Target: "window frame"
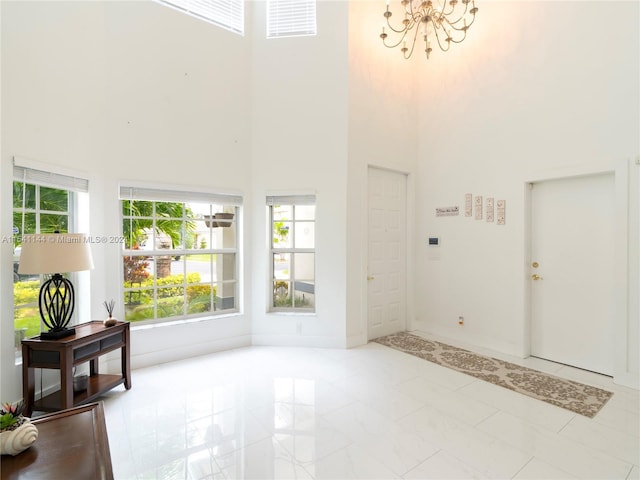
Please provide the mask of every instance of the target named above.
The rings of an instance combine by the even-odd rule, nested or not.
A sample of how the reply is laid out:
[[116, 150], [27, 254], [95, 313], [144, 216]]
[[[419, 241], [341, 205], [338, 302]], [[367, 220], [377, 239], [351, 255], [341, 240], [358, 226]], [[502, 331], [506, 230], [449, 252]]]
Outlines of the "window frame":
[[[137, 325], [151, 325], [172, 322], [185, 322], [241, 313], [240, 269], [241, 243], [239, 221], [241, 211], [242, 197], [235, 195], [179, 191], [141, 187], [121, 186], [119, 202], [120, 218], [120, 227], [124, 238], [124, 222], [132, 218], [151, 220], [150, 237], [154, 242], [151, 249], [139, 249], [127, 248], [127, 238], [123, 243], [120, 259], [121, 274], [120, 279], [121, 298], [126, 306], [126, 295], [137, 292], [150, 292], [152, 296], [153, 317], [130, 321], [125, 310], [125, 319]], [[207, 220], [199, 217], [188, 217], [187, 212], [189, 204], [208, 205], [210, 215], [219, 212], [233, 213], [233, 218], [229, 222], [234, 228], [234, 247], [198, 248], [195, 242], [193, 248], [187, 248], [184, 244], [187, 236], [186, 225], [187, 221], [201, 221], [206, 224]], [[187, 297], [189, 288], [209, 287], [211, 305], [207, 311], [189, 313], [190, 305], [186, 298], [183, 299], [182, 314], [177, 315], [161, 316], [158, 312], [158, 292], [165, 288], [179, 288], [183, 290], [183, 296]], [[211, 255], [209, 266], [213, 269], [214, 262], [223, 261], [225, 255], [233, 255], [233, 276], [231, 280], [218, 278], [190, 283], [188, 279], [189, 271], [187, 264], [189, 255]], [[136, 257], [153, 258], [154, 266], [153, 282], [151, 286], [141, 287], [126, 286], [124, 267], [126, 259]], [[171, 248], [169, 256], [166, 249], [157, 247], [155, 241], [157, 229], [155, 224], [158, 219], [181, 222], [180, 237], [184, 243], [180, 248]], [[181, 283], [172, 283], [168, 285], [159, 285], [157, 281], [157, 258], [166, 256], [179, 257], [182, 262], [182, 271], [183, 277]], [[125, 215], [125, 204], [128, 201], [152, 202], [152, 214], [143, 216]], [[174, 216], [167, 217], [159, 216], [156, 207], [158, 203], [182, 203], [182, 213], [180, 217]], [[223, 302], [225, 298], [213, 293], [225, 285], [233, 285], [233, 294], [234, 304], [232, 308], [218, 308], [217, 299]], [[210, 239], [217, 227], [212, 224], [208, 229]]]
[[[19, 333], [21, 329], [16, 328], [16, 317], [15, 312], [20, 308], [37, 307], [37, 298], [35, 304], [31, 303], [16, 305], [16, 296], [15, 285], [21, 281], [15, 268], [19, 261], [15, 256], [15, 249], [22, 243], [21, 239], [24, 234], [24, 216], [28, 214], [34, 214], [34, 231], [26, 232], [38, 234], [47, 232], [42, 232], [42, 215], [59, 215], [67, 217], [65, 233], [78, 233], [80, 222], [80, 195], [88, 195], [89, 187], [89, 181], [83, 178], [42, 169], [37, 163], [14, 157], [12, 181], [12, 190], [16, 183], [21, 184], [24, 198], [27, 185], [34, 187], [34, 208], [27, 207], [24, 202], [18, 208], [12, 204], [12, 224], [15, 213], [20, 215], [22, 220], [18, 232], [13, 232], [12, 247], [13, 299], [14, 315], [13, 319], [16, 342], [24, 335], [29, 335], [34, 332], [25, 332]], [[65, 210], [49, 210], [41, 208], [41, 188], [56, 189], [67, 193], [67, 205]], [[78, 295], [76, 304], [70, 324], [77, 324], [80, 310], [85, 310], [83, 295]], [[80, 272], [64, 273], [77, 286]], [[15, 345], [16, 349], [15, 354], [16, 363], [22, 362], [21, 349], [19, 345]], [[42, 321], [38, 312], [38, 334], [42, 329]], [[46, 275], [38, 275], [40, 286]], [[15, 237], [20, 238], [19, 243]]]
[[156, 0], [156, 2], [190, 16], [202, 20], [240, 35], [244, 37], [244, 23], [245, 19], [244, 8], [244, 0]]
[[317, 35], [317, 0], [267, 0], [266, 11], [266, 38], [269, 39], [294, 37], [313, 36]]
[[[267, 309], [269, 313], [302, 313], [315, 314], [317, 306], [317, 276], [316, 272], [317, 258], [316, 245], [317, 205], [315, 195], [280, 195], [267, 197], [267, 205], [269, 226], [268, 230], [269, 254], [269, 303]], [[302, 281], [295, 278], [295, 254], [313, 254], [313, 294], [314, 298], [312, 307], [295, 307], [295, 284]], [[288, 283], [294, 286], [294, 292], [292, 296], [292, 307], [275, 306], [275, 284], [278, 280], [275, 275], [274, 259], [277, 254], [290, 254], [289, 277]], [[292, 223], [292, 230], [289, 234], [292, 239], [292, 246], [279, 248], [274, 246], [274, 223], [279, 220], [274, 220], [274, 207], [283, 205], [292, 206], [292, 218], [286, 221]], [[309, 223], [314, 223], [313, 247], [296, 247], [295, 243], [296, 233], [296, 224]], [[306, 219], [298, 220], [295, 213], [296, 206], [314, 206], [313, 220]]]

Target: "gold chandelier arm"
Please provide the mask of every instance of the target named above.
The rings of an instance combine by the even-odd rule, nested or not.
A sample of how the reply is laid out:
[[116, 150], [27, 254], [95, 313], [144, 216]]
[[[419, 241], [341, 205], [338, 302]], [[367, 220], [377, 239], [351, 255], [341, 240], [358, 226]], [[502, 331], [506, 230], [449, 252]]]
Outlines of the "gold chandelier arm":
[[[460, 43], [466, 39], [468, 29], [475, 21], [475, 17], [478, 9], [475, 5], [475, 0], [444, 0], [442, 9], [435, 9], [433, 0], [400, 0], [404, 17], [399, 28], [392, 26], [390, 18], [393, 14], [389, 8], [389, 0], [387, 0], [386, 10], [383, 14], [386, 20], [386, 25], [382, 29], [380, 36], [386, 48], [394, 48], [402, 45], [401, 50], [405, 59], [409, 58], [414, 52], [417, 39], [419, 34], [424, 40], [427, 59], [432, 50], [430, 41], [434, 37], [441, 51], [448, 51], [452, 43]], [[391, 34], [399, 34], [399, 40], [391, 42], [389, 36]], [[389, 35], [385, 32], [385, 28], [389, 29]], [[409, 34], [413, 29], [413, 35]]]
[[411, 48], [408, 50], [405, 44], [401, 49], [402, 52], [405, 59], [408, 59], [412, 54], [415, 48], [415, 46], [417, 38], [419, 32], [419, 28], [416, 28], [414, 31], [413, 39], [411, 43]]
[[403, 27], [399, 29], [394, 28], [390, 21], [390, 17], [392, 16], [392, 12], [389, 9], [389, 5], [387, 5], [387, 9], [384, 15], [386, 21], [386, 25], [392, 32], [397, 33], [401, 33], [405, 34], [414, 27], [419, 20], [413, 12], [406, 11], [406, 20], [408, 20], [408, 23], [403, 23]]
[[405, 41], [406, 36], [408, 32], [406, 31], [399, 31], [395, 33], [402, 33], [402, 35], [396, 43], [390, 44], [392, 43], [387, 43], [387, 39], [388, 37], [384, 32], [379, 36], [382, 38], [384, 46], [390, 48], [394, 48], [398, 46]]
[[[434, 21], [432, 21], [433, 27], [433, 31], [435, 35], [439, 48], [443, 51], [448, 51], [450, 47], [451, 39], [450, 35], [441, 24], [437, 25]], [[443, 39], [442, 38], [443, 36], [447, 36]]]

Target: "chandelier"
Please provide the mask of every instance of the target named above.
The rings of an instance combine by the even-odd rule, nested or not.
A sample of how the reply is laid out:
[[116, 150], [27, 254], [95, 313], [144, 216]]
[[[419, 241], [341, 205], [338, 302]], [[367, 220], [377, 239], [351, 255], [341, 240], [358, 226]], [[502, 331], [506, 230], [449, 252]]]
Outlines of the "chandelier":
[[[405, 59], [409, 58], [414, 51], [419, 34], [421, 35], [425, 48], [427, 59], [432, 51], [432, 43], [436, 42], [442, 51], [448, 51], [452, 43], [461, 43], [466, 37], [467, 31], [474, 21], [478, 9], [475, 5], [475, 0], [446, 0], [443, 7], [435, 7], [432, 0], [401, 0], [404, 17], [399, 28], [394, 28], [389, 20], [393, 13], [389, 10], [389, 0], [387, 0], [384, 15], [387, 25], [383, 25], [380, 37], [387, 48], [394, 48], [402, 44], [401, 51]], [[386, 26], [396, 35], [397, 41], [387, 41], [388, 35], [385, 30]]]

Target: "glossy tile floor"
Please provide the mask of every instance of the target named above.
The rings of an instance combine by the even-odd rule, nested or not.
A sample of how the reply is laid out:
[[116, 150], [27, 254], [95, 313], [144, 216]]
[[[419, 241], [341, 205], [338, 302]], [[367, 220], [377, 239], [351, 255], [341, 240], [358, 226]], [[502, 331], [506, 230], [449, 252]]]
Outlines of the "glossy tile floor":
[[561, 479], [573, 478], [640, 479], [639, 391], [614, 385], [610, 378], [537, 359], [501, 358], [564, 377], [613, 390], [616, 394], [593, 420], [431, 363], [375, 343], [349, 350], [275, 347], [249, 347], [133, 371], [132, 390], [115, 389], [104, 397], [114, 474], [117, 479], [336, 479], [359, 478], [384, 479], [463, 479], [472, 478]]

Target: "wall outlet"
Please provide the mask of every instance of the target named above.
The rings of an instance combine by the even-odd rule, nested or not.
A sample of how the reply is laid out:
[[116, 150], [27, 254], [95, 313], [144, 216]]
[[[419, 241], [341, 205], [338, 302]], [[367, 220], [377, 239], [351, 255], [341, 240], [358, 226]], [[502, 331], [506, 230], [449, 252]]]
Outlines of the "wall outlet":
[[463, 325], [464, 323], [464, 318], [463, 316], [459, 316], [458, 319], [458, 323], [459, 325]]

